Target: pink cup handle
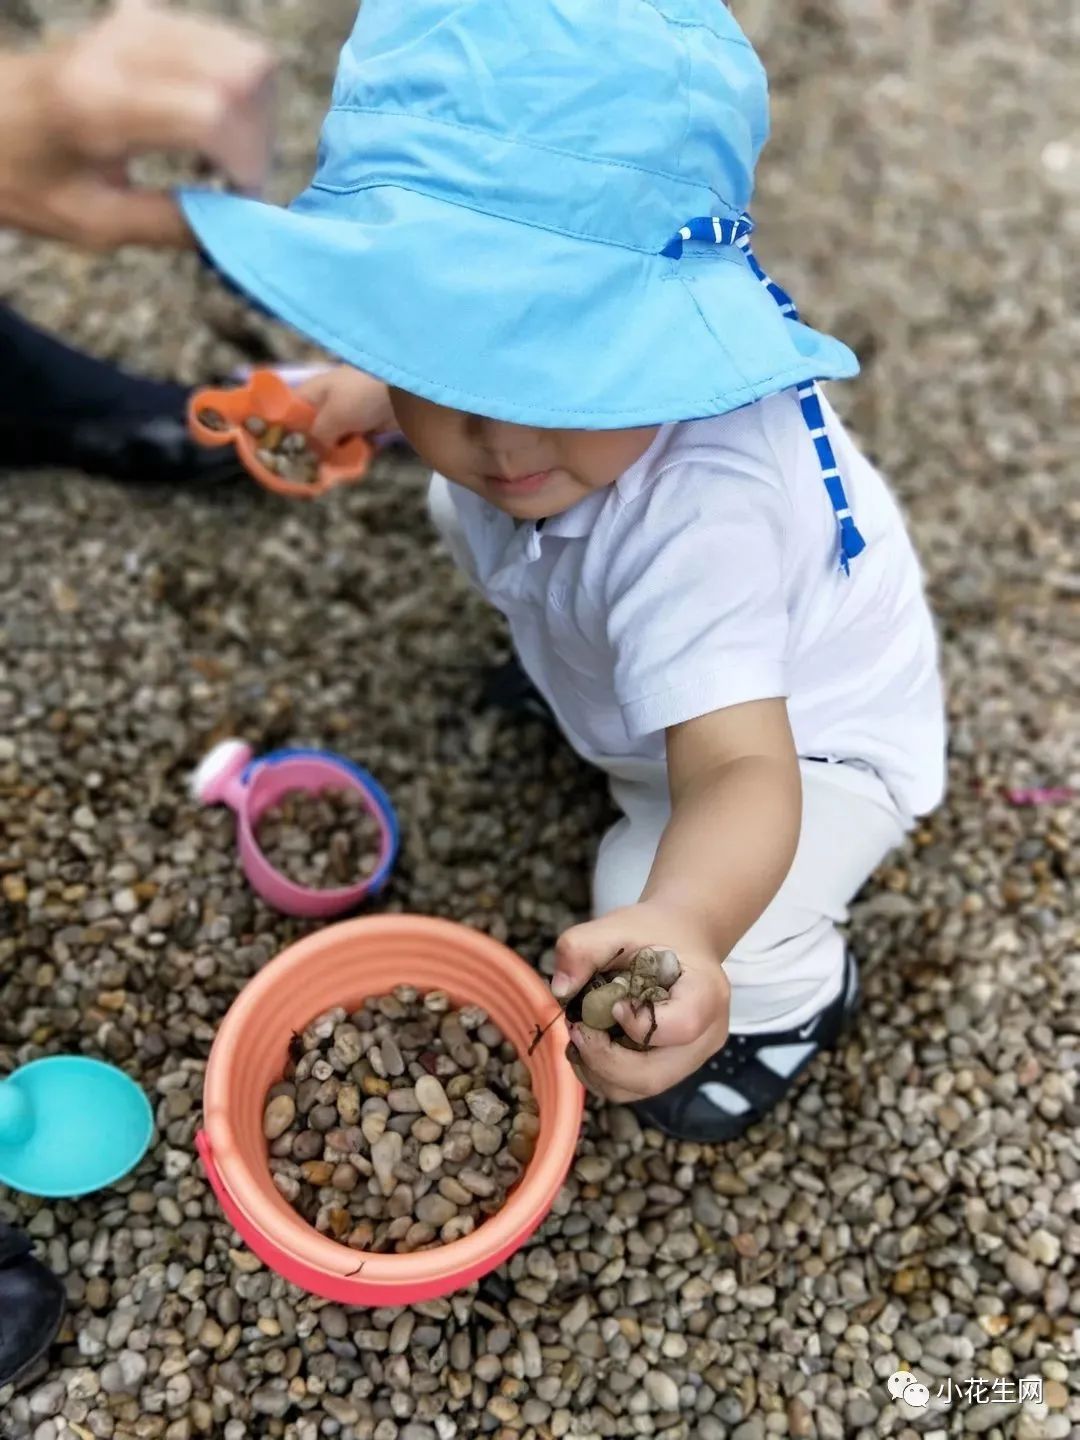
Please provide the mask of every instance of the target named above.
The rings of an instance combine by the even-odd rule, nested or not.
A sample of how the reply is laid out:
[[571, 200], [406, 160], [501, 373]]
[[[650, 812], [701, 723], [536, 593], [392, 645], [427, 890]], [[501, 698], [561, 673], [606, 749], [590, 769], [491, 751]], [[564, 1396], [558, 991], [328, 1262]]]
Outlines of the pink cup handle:
[[245, 773], [253, 758], [252, 746], [236, 739], [228, 739], [218, 743], [204, 758], [191, 778], [190, 789], [195, 799], [204, 805], [226, 804], [235, 811], [239, 811], [244, 803]]

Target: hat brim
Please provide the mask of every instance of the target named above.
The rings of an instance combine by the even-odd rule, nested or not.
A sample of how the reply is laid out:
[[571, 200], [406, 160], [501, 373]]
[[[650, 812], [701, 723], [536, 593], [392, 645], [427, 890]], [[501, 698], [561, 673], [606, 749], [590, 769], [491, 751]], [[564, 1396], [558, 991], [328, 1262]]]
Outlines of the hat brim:
[[218, 192], [184, 189], [179, 197], [188, 221], [210, 261], [249, 297], [346, 362], [434, 403], [495, 419], [550, 428], [617, 429], [719, 415], [806, 380], [847, 378], [858, 372], [856, 356], [839, 341], [783, 317], [740, 253], [726, 246], [687, 253], [678, 261], [518, 223], [403, 188], [384, 185], [344, 194], [309, 189], [289, 210]]

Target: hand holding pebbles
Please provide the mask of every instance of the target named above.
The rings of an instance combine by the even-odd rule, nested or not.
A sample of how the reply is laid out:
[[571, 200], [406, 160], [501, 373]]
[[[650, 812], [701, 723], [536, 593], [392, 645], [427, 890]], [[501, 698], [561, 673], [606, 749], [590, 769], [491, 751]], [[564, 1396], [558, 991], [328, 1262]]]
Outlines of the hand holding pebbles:
[[627, 997], [630, 991], [630, 982], [628, 974], [620, 973], [608, 981], [586, 991], [581, 1002], [581, 1022], [588, 1028], [599, 1030], [611, 1030], [616, 1024], [614, 1013], [614, 1006]]
[[402, 985], [389, 996], [372, 997], [351, 1017], [340, 1007], [311, 1021], [293, 1041], [283, 1077], [268, 1093], [263, 1125], [275, 1187], [293, 1208], [320, 1231], [359, 1250], [406, 1253], [438, 1246], [468, 1234], [499, 1209], [531, 1158], [541, 1124], [527, 1068], [478, 1006], [455, 1011], [442, 993], [424, 996]]
[[[618, 1043], [632, 1049], [649, 1048], [649, 1041], [656, 1028], [655, 1005], [669, 999], [671, 990], [683, 972], [676, 951], [664, 947], [646, 946], [636, 952], [627, 968], [613, 974], [599, 972], [577, 998], [580, 1023], [590, 1029], [615, 1032], [611, 1037]], [[624, 1033], [615, 1018], [614, 1009], [622, 1001], [627, 1001], [636, 1012], [644, 1007], [649, 1013], [651, 1025], [649, 1035], [643, 1047]]]

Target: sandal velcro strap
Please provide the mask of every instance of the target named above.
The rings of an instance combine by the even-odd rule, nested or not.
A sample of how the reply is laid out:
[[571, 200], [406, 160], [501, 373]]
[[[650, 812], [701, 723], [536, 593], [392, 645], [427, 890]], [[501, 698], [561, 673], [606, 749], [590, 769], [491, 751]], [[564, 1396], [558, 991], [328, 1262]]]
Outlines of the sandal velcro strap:
[[[794, 1077], [780, 1074], [753, 1056], [744, 1063], [737, 1081], [732, 1087], [748, 1103], [747, 1124], [762, 1117], [774, 1108], [789, 1092]], [[799, 1067], [799, 1074], [812, 1056], [808, 1056], [807, 1061]]]

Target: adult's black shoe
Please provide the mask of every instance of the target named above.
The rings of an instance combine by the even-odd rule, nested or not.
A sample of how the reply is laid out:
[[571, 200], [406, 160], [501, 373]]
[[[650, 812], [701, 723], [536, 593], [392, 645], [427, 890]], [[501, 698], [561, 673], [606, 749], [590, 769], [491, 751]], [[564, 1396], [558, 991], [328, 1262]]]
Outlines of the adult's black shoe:
[[72, 469], [122, 482], [149, 482], [169, 484], [214, 484], [241, 478], [246, 474], [231, 446], [212, 449], [198, 445], [188, 436], [183, 408], [185, 400], [156, 415], [118, 415], [87, 419], [60, 416], [30, 419], [0, 414], [0, 470], [56, 468]]
[[197, 445], [188, 435], [185, 414], [190, 390], [178, 383], [136, 375], [112, 363], [76, 349], [35, 326], [9, 308], [0, 305], [0, 469], [72, 468], [122, 481], [176, 484], [222, 481], [245, 474], [231, 446], [212, 449]]
[[52, 1344], [60, 1328], [66, 1305], [65, 1290], [59, 1279], [31, 1254], [31, 1243], [26, 1235], [12, 1227], [0, 1224], [0, 1388], [18, 1382], [33, 1370]]

